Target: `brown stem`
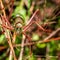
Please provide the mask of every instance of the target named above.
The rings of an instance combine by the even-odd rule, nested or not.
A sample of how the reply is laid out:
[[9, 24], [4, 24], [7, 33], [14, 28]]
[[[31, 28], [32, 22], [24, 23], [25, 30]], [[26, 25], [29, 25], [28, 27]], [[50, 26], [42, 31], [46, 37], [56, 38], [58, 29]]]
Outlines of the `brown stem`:
[[49, 36], [44, 39], [45, 40], [47, 40], [54, 36], [59, 30], [60, 32], [60, 28], [58, 28], [58, 29], [52, 32]]
[[12, 5], [10, 10], [9, 19], [11, 18], [11, 15], [13, 11], [14, 1], [15, 0], [11, 0], [11, 4], [12, 2], [11, 6]]
[[[44, 40], [35, 42], [28, 43], [23, 45], [26, 46], [33, 45], [37, 43], [48, 43], [48, 42], [60, 40], [60, 37], [56, 37], [58, 38], [52, 38], [48, 40]], [[21, 46], [21, 44], [15, 44], [17, 45], [12, 45], [15, 47]]]
[[[60, 40], [60, 37], [56, 37], [58, 38], [52, 38], [48, 40], [45, 40], [34, 42], [25, 43], [24, 46], [29, 46], [33, 45], [37, 43], [48, 43], [48, 42]], [[14, 44], [13, 47], [19, 47], [23, 45], [20, 44]], [[0, 50], [2, 50], [9, 47], [5, 46], [3, 46], [3, 49]]]
[[23, 34], [23, 37], [21, 45], [21, 50], [18, 60], [22, 60], [23, 55], [24, 47], [25, 36]]
[[0, 0], [0, 6], [2, 7], [0, 7], [2, 10], [3, 15], [6, 17], [6, 15], [3, 3], [2, 4], [2, 0]]

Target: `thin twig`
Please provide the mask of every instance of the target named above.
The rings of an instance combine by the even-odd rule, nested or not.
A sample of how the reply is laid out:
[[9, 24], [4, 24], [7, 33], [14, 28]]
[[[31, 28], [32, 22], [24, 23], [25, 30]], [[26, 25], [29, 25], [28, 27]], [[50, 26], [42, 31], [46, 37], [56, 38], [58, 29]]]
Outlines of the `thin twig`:
[[8, 9], [10, 13], [10, 1], [9, 0], [5, 0], [5, 2], [8, 8]]
[[9, 12], [10, 12], [9, 17], [10, 20], [13, 10], [14, 2], [14, 0], [11, 0], [11, 5], [12, 5]]
[[30, 23], [34, 20], [33, 19], [38, 11], [40, 10], [38, 9], [37, 9], [29, 20], [27, 24], [27, 25], [32, 24]]
[[18, 60], [22, 60], [23, 55], [24, 47], [25, 36], [23, 34], [23, 37], [21, 45], [21, 50]]
[[6, 15], [3, 3], [2, 4], [2, 0], [0, 0], [0, 3], [1, 7], [0, 7], [2, 10], [3, 15], [6, 17]]
[[60, 10], [52, 19], [49, 20], [53, 20], [57, 18], [56, 17], [60, 14]]
[[9, 60], [12, 60], [12, 53], [13, 55], [12, 51], [10, 51]]
[[33, 0], [31, 7], [30, 8], [31, 15], [32, 14], [34, 9], [35, 3]]
[[10, 47], [13, 54], [14, 60], [17, 60], [15, 54], [12, 43], [11, 42], [10, 34], [9, 31], [5, 31], [5, 35], [7, 39], [7, 41]]
[[[58, 38], [52, 38], [48, 40], [45, 40], [33, 42], [25, 44], [23, 45], [25, 46], [33, 45], [37, 43], [48, 43], [48, 42], [60, 40], [60, 37], [56, 37]], [[22, 46], [21, 44], [17, 44], [13, 45], [13, 47], [17, 47]]]
[[35, 22], [33, 20], [32, 22], [27, 25], [28, 26], [23, 27], [23, 32], [26, 32], [30, 26]]
[[[48, 42], [60, 40], [60, 37], [56, 37], [58, 38], [52, 38], [48, 40], [45, 40], [33, 42], [25, 43], [24, 46], [28, 46], [33, 45], [37, 43], [48, 43]], [[22, 46], [22, 44], [13, 44], [13, 47], [18, 47]], [[8, 48], [8, 46], [4, 46], [2, 47]], [[2, 50], [3, 50], [3, 49], [2, 48]]]
[[38, 24], [35, 20], [35, 22], [39, 28], [43, 30], [44, 31], [46, 30], [41, 26], [39, 24], [39, 22]]
[[44, 39], [45, 40], [47, 40], [54, 36], [59, 30], [60, 32], [60, 28], [58, 28], [58, 29], [52, 32], [49, 36]]
[[[15, 54], [12, 43], [11, 42], [10, 31], [4, 27], [3, 28], [5, 32], [6, 33], [4, 33], [7, 39], [7, 41], [10, 47], [13, 54], [14, 60], [17, 60]], [[3, 16], [7, 19], [5, 12], [5, 10], [3, 9], [2, 12], [3, 12]], [[2, 0], [0, 0], [1, 6], [2, 9], [3, 7], [4, 9], [4, 4], [3, 6]], [[4, 23], [1, 19], [2, 24], [6, 23], [5, 24], [7, 27], [8, 23], [4, 21]]]

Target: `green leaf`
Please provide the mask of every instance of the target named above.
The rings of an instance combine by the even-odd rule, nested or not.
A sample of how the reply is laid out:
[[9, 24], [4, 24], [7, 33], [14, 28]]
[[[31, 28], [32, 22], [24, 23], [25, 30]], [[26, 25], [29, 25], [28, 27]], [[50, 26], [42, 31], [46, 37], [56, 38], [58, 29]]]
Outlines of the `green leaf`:
[[38, 43], [35, 45], [39, 48], [43, 48], [47, 46], [46, 45], [45, 43], [40, 44], [42, 43]]
[[20, 16], [24, 21], [26, 18], [26, 11], [23, 6], [23, 0], [21, 0], [20, 5], [16, 7], [12, 15], [13, 17], [14, 18], [18, 16]]
[[18, 58], [21, 48], [21, 47], [16, 47], [15, 49], [15, 53]]
[[27, 53], [31, 50], [27, 47], [25, 47], [25, 53], [24, 51], [25, 55], [29, 55], [31, 53]]
[[15, 43], [17, 44], [21, 43], [22, 39], [22, 34], [21, 34], [18, 36], [17, 34]]
[[5, 42], [2, 42], [5, 40], [5, 36], [3, 35], [1, 35], [0, 38], [0, 44]]
[[58, 59], [54, 56], [55, 57], [51, 57], [50, 60], [56, 60]]
[[56, 55], [56, 51], [58, 46], [56, 43], [57, 42], [52, 40], [51, 42], [46, 45], [49, 45], [49, 55], [55, 56]]
[[36, 41], [39, 40], [39, 35], [35, 34], [33, 34], [32, 37], [32, 41]]
[[32, 54], [28, 60], [36, 60], [36, 57], [33, 55]]
[[56, 41], [53, 41], [53, 39], [50, 43], [50, 49], [54, 50], [57, 49]]
[[30, 8], [31, 4], [31, 0], [27, 0], [28, 2], [27, 7]]
[[14, 18], [20, 16], [24, 21], [26, 18], [26, 10], [24, 9], [19, 10], [19, 8], [16, 8], [16, 9], [12, 15], [13, 17]]

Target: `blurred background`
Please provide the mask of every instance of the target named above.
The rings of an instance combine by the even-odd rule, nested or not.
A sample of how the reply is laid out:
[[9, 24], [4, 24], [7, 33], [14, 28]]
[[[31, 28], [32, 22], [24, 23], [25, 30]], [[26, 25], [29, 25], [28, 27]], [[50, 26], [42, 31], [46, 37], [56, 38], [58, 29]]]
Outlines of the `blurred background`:
[[[17, 60], [60, 60], [60, 0], [1, 0], [0, 3], [0, 16], [1, 14], [0, 19], [0, 60], [15, 60], [14, 58], [14, 54], [10, 51], [14, 51], [14, 52], [16, 56]], [[7, 38], [9, 36], [10, 38], [11, 44], [10, 43]], [[13, 44], [12, 45], [13, 48], [12, 49], [10, 45]], [[13, 29], [11, 27], [12, 25]], [[7, 37], [6, 36], [7, 34]]]

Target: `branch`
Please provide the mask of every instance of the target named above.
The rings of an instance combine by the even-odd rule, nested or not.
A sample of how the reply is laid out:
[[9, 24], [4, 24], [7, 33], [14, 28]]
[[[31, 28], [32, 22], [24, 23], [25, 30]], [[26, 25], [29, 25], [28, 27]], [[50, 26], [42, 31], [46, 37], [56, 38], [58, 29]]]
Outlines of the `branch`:
[[[37, 43], [48, 43], [48, 42], [60, 40], [60, 37], [56, 37], [58, 38], [52, 38], [48, 40], [45, 40], [33, 42], [25, 43], [24, 46], [28, 46], [33, 45]], [[21, 44], [14, 44], [13, 47], [21, 47], [23, 45]], [[1, 46], [4, 48], [0, 50], [2, 50], [6, 48], [8, 48], [8, 46]]]
[[2, 4], [2, 0], [0, 0], [0, 7], [2, 10], [3, 15], [6, 17], [6, 15], [3, 3]]
[[[24, 46], [28, 46], [33, 45], [37, 43], [48, 43], [48, 42], [60, 40], [60, 37], [56, 37], [58, 38], [52, 38], [48, 40], [45, 40], [33, 42], [25, 44], [24, 45]], [[23, 45], [20, 44], [17, 44], [13, 45], [13, 47], [18, 47]]]
[[21, 50], [18, 60], [22, 60], [23, 55], [24, 47], [25, 36], [23, 34], [23, 37], [21, 45]]
[[44, 41], [49, 39], [55, 35], [59, 30], [60, 32], [60, 28], [58, 28], [58, 29], [52, 32], [49, 36], [44, 39]]
[[12, 60], [12, 51], [10, 51], [9, 60]]
[[7, 41], [10, 47], [13, 54], [14, 60], [17, 60], [15, 54], [12, 43], [11, 44], [11, 39], [9, 31], [5, 31], [5, 35], [7, 39]]

